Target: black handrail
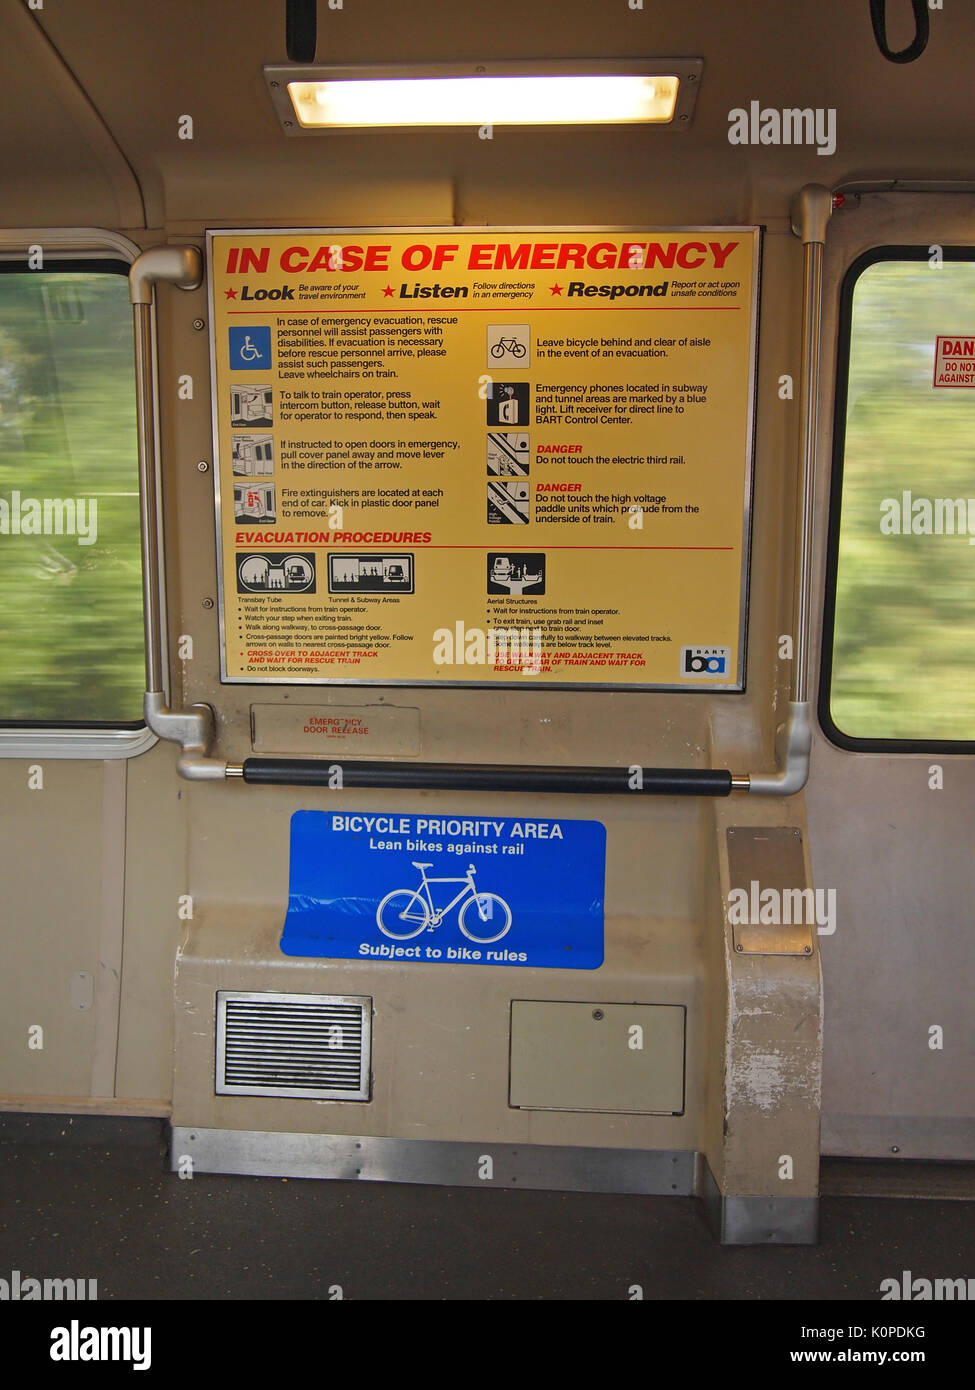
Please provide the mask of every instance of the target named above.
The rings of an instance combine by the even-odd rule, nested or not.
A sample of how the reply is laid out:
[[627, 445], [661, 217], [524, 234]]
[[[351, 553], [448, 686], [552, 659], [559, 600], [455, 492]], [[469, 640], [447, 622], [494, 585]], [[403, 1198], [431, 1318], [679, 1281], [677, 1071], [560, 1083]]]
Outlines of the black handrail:
[[243, 781], [258, 785], [294, 785], [333, 788], [407, 789], [619, 795], [728, 796], [732, 789], [732, 775], [728, 770], [698, 769], [530, 766], [439, 763], [411, 764], [383, 761], [324, 761], [278, 758], [252, 758], [243, 762]]

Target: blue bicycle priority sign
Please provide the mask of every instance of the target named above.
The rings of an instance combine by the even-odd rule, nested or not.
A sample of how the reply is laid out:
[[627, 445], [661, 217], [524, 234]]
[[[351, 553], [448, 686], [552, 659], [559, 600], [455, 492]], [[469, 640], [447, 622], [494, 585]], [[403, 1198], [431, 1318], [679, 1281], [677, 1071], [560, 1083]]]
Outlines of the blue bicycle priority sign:
[[448, 964], [511, 965], [595, 970], [603, 961], [605, 826], [595, 821], [526, 819], [465, 815], [300, 811], [292, 815], [289, 902], [280, 948], [288, 956]]

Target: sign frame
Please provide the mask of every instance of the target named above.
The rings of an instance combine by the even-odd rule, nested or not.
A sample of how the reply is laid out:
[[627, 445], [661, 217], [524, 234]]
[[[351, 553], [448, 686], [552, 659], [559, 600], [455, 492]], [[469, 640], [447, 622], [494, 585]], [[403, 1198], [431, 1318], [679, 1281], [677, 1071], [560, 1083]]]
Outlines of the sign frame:
[[[234, 685], [337, 686], [508, 690], [588, 691], [685, 693], [695, 695], [742, 693], [747, 689], [747, 646], [757, 383], [758, 325], [764, 231], [762, 224], [652, 226], [648, 225], [604, 224], [454, 225], [440, 224], [389, 226], [296, 227], [292, 225], [255, 227], [211, 226], [205, 230], [209, 318], [209, 353], [220, 668], [220, 684]], [[753, 238], [748, 333], [748, 360], [740, 578], [738, 609], [737, 682], [649, 682], [635, 683], [545, 681], [509, 679], [416, 679], [307, 675], [228, 675], [222, 504], [220, 482], [221, 467], [216, 354], [217, 312], [214, 291], [214, 244], [217, 237], [299, 236], [325, 239], [355, 236], [410, 235], [434, 236], [440, 234], [493, 234], [674, 235], [747, 233]]]

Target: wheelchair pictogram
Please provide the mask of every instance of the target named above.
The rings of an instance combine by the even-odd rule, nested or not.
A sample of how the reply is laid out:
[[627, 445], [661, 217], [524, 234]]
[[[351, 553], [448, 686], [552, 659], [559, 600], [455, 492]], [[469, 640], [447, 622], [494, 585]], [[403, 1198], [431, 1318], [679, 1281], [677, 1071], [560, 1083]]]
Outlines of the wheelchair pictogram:
[[240, 371], [268, 371], [272, 366], [271, 328], [267, 325], [236, 325], [228, 328], [229, 359], [231, 370]]

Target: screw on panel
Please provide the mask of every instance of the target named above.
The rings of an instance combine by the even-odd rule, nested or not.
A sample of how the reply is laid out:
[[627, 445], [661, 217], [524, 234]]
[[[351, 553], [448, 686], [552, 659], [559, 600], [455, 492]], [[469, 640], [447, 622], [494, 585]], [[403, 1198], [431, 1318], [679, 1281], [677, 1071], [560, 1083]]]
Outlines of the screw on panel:
[[194, 330], [201, 331], [205, 328], [205, 321], [201, 318], [195, 318], [193, 321]]
[[197, 469], [202, 473], [208, 472], [209, 467], [208, 461], [202, 460], [197, 463]]
[[208, 597], [203, 599], [202, 604], [204, 609], [212, 609], [214, 606], [214, 600]]
[[593, 1010], [592, 1015], [593, 1019], [598, 1020], [596, 1021], [604, 1019], [604, 1014], [603, 1010], [597, 1008]]
[[736, 944], [736, 948], [735, 946], [736, 951], [740, 952], [743, 950], [743, 946], [740, 944]]

